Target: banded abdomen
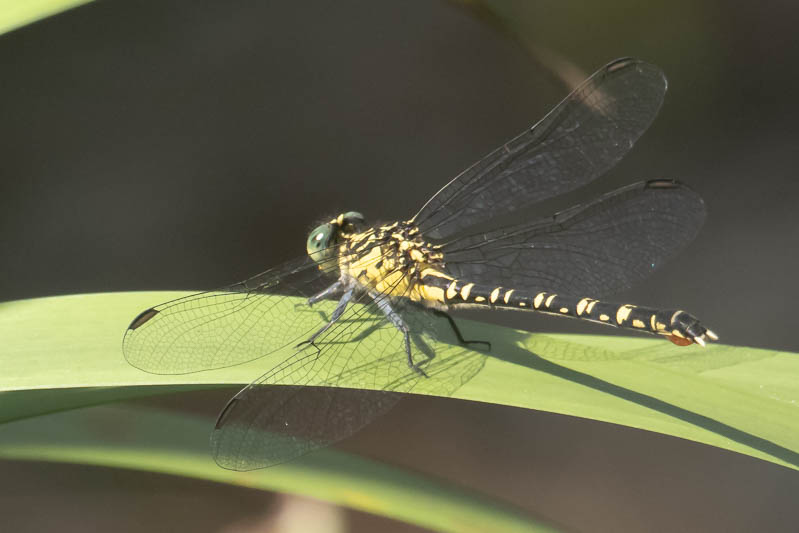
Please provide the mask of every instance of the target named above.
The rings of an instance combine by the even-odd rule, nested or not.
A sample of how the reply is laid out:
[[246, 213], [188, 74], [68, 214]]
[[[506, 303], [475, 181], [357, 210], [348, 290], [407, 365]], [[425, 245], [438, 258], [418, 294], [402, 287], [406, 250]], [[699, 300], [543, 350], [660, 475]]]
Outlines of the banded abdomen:
[[566, 316], [622, 328], [662, 335], [678, 345], [688, 345], [695, 342], [704, 346], [706, 337], [717, 341], [717, 336], [702, 325], [696, 318], [684, 311], [673, 309], [657, 309], [629, 304], [619, 304], [601, 301], [587, 297], [576, 297], [546, 292], [532, 293], [517, 289], [488, 286], [438, 275], [424, 277], [421, 283], [425, 286], [421, 291], [450, 308], [473, 306], [533, 311], [560, 316]]

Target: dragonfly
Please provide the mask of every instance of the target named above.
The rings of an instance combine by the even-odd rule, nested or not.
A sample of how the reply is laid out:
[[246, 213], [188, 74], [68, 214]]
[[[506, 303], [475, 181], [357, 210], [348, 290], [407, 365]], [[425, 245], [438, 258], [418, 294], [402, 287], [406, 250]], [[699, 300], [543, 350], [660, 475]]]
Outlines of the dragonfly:
[[[706, 217], [703, 199], [677, 180], [657, 179], [631, 184], [550, 216], [537, 216], [534, 205], [586, 185], [610, 169], [628, 152], [658, 114], [668, 85], [659, 67], [630, 57], [608, 63], [582, 83], [538, 123], [490, 153], [442, 187], [408, 220], [370, 225], [359, 211], [344, 212], [311, 231], [302, 257], [233, 285], [172, 300], [143, 311], [128, 325], [123, 342], [124, 356], [132, 366], [155, 374], [181, 374], [241, 365], [277, 352], [288, 354], [229, 401], [220, 414], [211, 435], [212, 453], [220, 467], [246, 471], [280, 464], [347, 437], [390, 409], [404, 393], [417, 392], [448, 396], [480, 371], [490, 344], [465, 340], [449, 311], [465, 308], [504, 309], [568, 317], [665, 337], [679, 346], [717, 341], [719, 337], [686, 311], [607, 302], [599, 298], [640, 282], [694, 239]], [[523, 222], [499, 227], [491, 220], [514, 212]]]

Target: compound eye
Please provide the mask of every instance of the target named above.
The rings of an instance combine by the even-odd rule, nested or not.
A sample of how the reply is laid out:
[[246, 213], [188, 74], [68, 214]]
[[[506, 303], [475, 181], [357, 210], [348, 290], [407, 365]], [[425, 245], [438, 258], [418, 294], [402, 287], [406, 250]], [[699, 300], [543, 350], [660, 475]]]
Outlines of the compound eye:
[[331, 252], [332, 238], [335, 231], [332, 224], [323, 224], [312, 231], [309, 235], [306, 246], [307, 252], [317, 263], [324, 261]]

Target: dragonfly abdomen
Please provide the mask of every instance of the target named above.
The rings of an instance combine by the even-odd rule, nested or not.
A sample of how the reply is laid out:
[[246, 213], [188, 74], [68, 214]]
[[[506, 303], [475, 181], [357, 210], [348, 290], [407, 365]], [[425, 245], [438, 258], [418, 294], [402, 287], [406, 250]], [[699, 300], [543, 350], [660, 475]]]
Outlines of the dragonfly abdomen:
[[547, 292], [532, 293], [522, 290], [476, 284], [466, 281], [441, 278], [425, 279], [425, 284], [433, 286], [443, 292], [443, 303], [450, 307], [480, 307], [509, 309], [538, 312], [581, 319], [612, 326], [666, 336], [675, 344], [686, 345], [693, 343], [696, 338], [706, 333], [706, 329], [699, 324], [698, 320], [684, 311], [672, 309], [658, 309], [628, 304], [620, 304], [600, 301], [589, 297], [576, 297]]

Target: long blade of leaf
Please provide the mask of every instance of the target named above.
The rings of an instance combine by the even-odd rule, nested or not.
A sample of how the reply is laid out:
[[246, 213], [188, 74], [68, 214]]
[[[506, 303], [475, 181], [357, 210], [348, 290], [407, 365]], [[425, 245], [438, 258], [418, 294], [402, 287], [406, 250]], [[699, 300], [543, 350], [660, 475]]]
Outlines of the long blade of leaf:
[[542, 532], [555, 530], [513, 509], [466, 490], [376, 462], [331, 450], [325, 450], [294, 462], [265, 470], [243, 473], [220, 469], [208, 454], [208, 429], [212, 424], [212, 420], [186, 415], [171, 414], [151, 409], [101, 407], [51, 415], [7, 424], [0, 429], [0, 457], [9, 459], [65, 462], [149, 471], [202, 479], [243, 486], [303, 495], [441, 531], [462, 531]]
[[[677, 347], [659, 339], [570, 335], [535, 334], [466, 321], [461, 328], [472, 338], [491, 340], [493, 351], [482, 371], [453, 395], [458, 398], [543, 410], [630, 426], [684, 438], [749, 455], [799, 469], [799, 356], [793, 353], [718, 345], [707, 347]], [[186, 293], [119, 293], [70, 296], [0, 303], [0, 369], [0, 391], [118, 387], [122, 398], [129, 387], [178, 386], [189, 389], [214, 385], [247, 383], [287, 355], [283, 351], [238, 367], [180, 376], [149, 375], [127, 365], [121, 353], [121, 339], [128, 322], [144, 308]], [[25, 396], [16, 398], [14, 404], [25, 404]]]
[[0, 0], [0, 34], [8, 32], [25, 25], [86, 3], [92, 0]]

